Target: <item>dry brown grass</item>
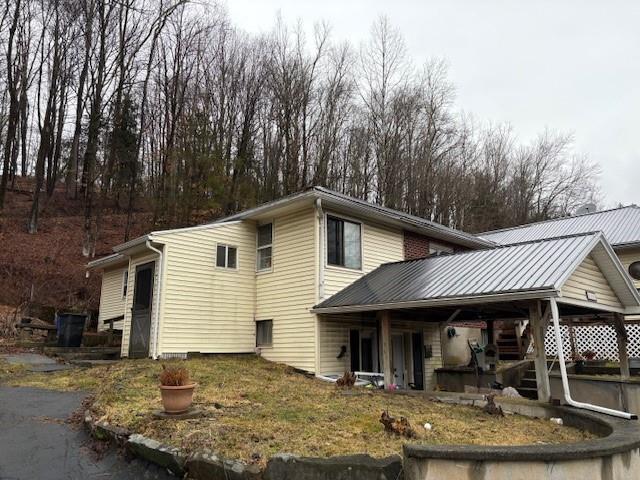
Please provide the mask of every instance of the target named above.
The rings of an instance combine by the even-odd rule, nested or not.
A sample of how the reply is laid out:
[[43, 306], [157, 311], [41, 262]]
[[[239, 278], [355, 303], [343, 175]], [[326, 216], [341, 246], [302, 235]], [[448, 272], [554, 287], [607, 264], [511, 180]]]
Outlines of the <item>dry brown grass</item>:
[[[510, 445], [573, 442], [590, 438], [589, 434], [546, 421], [514, 415], [503, 417], [490, 416], [480, 409], [433, 402], [417, 396], [400, 395], [355, 388], [356, 394], [347, 395], [333, 385], [300, 374], [285, 366], [268, 362], [253, 356], [216, 356], [206, 358], [166, 362], [167, 366], [187, 366], [193, 380], [199, 384], [194, 397], [195, 405], [206, 412], [205, 418], [182, 421], [162, 420], [152, 417], [152, 411], [161, 408], [158, 384], [161, 363], [148, 360], [124, 360], [112, 366], [60, 372], [46, 375], [0, 369], [0, 379], [14, 385], [29, 385], [47, 388], [92, 390], [97, 395], [93, 408], [102, 419], [187, 450], [208, 448], [229, 457], [249, 461], [252, 457], [262, 462], [278, 451], [311, 456], [327, 456], [366, 452], [377, 457], [399, 453], [406, 439], [385, 433], [379, 418], [384, 409], [395, 417], [405, 416], [416, 428], [419, 438], [411, 441], [432, 444], [469, 444]], [[432, 423], [433, 429], [427, 432], [422, 426], [425, 422]]]

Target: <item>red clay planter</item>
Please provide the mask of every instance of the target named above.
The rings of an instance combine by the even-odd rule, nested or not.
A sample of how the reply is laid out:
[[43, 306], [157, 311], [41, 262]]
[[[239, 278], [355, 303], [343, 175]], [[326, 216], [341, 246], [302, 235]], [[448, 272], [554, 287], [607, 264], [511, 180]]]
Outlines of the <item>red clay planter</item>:
[[194, 390], [198, 383], [192, 383], [192, 384], [180, 386], [172, 386], [160, 385], [162, 401], [165, 412], [172, 414], [184, 413], [191, 407], [192, 403]]

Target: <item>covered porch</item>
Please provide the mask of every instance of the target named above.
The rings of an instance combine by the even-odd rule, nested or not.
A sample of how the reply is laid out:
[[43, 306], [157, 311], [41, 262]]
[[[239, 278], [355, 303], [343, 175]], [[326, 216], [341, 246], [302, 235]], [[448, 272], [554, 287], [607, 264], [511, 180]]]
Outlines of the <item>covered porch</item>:
[[[640, 305], [640, 297], [602, 234], [595, 233], [498, 247], [493, 249], [420, 259], [383, 265], [314, 308], [319, 317], [319, 373], [332, 368], [337, 372], [371, 368], [383, 376], [385, 386], [395, 388], [436, 389], [434, 372], [441, 364], [443, 327], [454, 321], [516, 322], [528, 326], [527, 334], [533, 345], [537, 396], [540, 401], [551, 401], [550, 375], [545, 352], [545, 334], [549, 325], [553, 325], [559, 353], [558, 364], [563, 371], [566, 363], [561, 346], [560, 325], [565, 322], [607, 322], [615, 327], [620, 354], [622, 378], [630, 376], [624, 315], [636, 313]], [[566, 403], [579, 405], [571, 399], [568, 385], [563, 382]], [[493, 334], [489, 332], [488, 347], [494, 346]], [[347, 330], [349, 341], [341, 343]]]

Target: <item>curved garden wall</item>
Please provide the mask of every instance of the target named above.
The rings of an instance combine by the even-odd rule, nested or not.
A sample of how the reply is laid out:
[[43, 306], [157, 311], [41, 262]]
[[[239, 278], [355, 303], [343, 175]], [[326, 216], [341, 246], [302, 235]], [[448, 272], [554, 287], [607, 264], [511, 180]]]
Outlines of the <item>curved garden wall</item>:
[[508, 447], [406, 445], [404, 449], [404, 472], [406, 480], [438, 480], [442, 479], [463, 480], [585, 480], [632, 480], [640, 478], [640, 429], [637, 421], [624, 420], [575, 409], [520, 402], [497, 401], [505, 411], [545, 418], [560, 417], [566, 425], [587, 430], [602, 437], [597, 439], [573, 444], [539, 445]]

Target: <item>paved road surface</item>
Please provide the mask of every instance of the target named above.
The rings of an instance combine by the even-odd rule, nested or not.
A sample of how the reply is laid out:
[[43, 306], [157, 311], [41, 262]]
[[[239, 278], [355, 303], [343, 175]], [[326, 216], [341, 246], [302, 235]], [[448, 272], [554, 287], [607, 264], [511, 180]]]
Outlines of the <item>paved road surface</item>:
[[159, 480], [175, 478], [154, 466], [137, 460], [128, 463], [113, 449], [99, 459], [88, 447], [90, 439], [82, 428], [73, 427], [63, 422], [75, 410], [80, 407], [84, 395], [79, 393], [55, 392], [41, 389], [0, 387], [0, 480], [43, 480], [110, 479], [127, 480], [142, 479]]

